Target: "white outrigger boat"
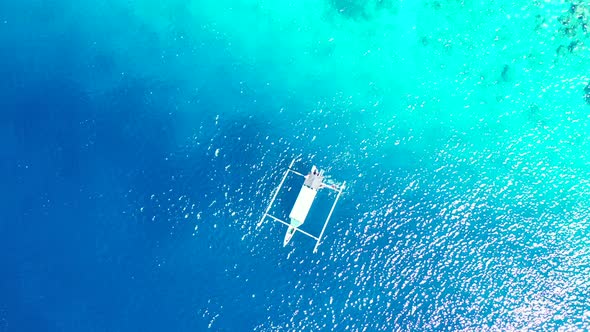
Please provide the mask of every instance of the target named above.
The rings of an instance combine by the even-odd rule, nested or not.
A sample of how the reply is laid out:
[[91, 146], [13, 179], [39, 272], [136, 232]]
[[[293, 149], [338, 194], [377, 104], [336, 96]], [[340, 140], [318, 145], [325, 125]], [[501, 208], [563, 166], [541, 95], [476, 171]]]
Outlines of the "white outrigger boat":
[[[335, 207], [345, 187], [345, 182], [339, 185], [334, 183], [328, 183], [324, 182], [324, 171], [319, 169], [313, 165], [309, 174], [305, 175], [292, 169], [296, 159], [293, 159], [289, 167], [285, 172], [282, 179], [273, 196], [265, 212], [257, 226], [259, 228], [267, 216], [268, 217], [289, 227], [288, 228], [284, 238], [284, 247], [288, 244], [293, 236], [297, 231], [316, 240], [316, 243], [313, 252], [316, 253], [321, 240]], [[337, 195], [318, 237], [298, 228], [303, 225], [316, 196], [318, 191], [324, 188], [337, 192]], [[294, 205], [289, 215], [290, 223], [287, 222], [268, 213], [269, 212], [287, 176], [290, 172], [299, 176], [304, 177], [304, 181]]]

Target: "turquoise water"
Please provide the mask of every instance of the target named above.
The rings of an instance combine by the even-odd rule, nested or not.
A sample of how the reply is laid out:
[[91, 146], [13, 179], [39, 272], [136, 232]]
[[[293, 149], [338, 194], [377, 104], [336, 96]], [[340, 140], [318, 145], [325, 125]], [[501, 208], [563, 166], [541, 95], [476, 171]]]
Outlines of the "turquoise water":
[[[211, 3], [183, 0], [130, 2], [106, 1], [0, 4], [0, 30], [3, 110], [4, 184], [17, 190], [3, 198], [9, 208], [0, 229], [7, 276], [0, 284], [5, 300], [0, 306], [0, 331], [150, 330], [287, 331], [590, 330], [590, 156], [589, 39], [590, 5], [574, 1], [385, 0], [381, 1], [218, 1]], [[312, 254], [313, 242], [299, 234], [283, 249], [284, 226], [267, 221], [260, 229], [255, 226], [290, 160], [301, 155], [297, 168], [304, 172], [314, 163], [348, 186], [316, 255]], [[300, 182], [290, 177], [273, 213], [287, 215]], [[322, 195], [305, 226], [315, 232], [332, 196]]]

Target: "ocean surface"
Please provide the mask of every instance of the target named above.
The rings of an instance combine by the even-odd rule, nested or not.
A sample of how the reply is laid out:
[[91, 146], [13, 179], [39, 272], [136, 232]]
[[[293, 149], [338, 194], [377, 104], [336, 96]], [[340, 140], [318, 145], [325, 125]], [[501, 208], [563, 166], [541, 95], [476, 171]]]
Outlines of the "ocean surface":
[[[0, 1], [0, 331], [568, 331], [589, 331], [590, 325], [590, 3], [579, 0], [296, 0], [40, 1]], [[298, 234], [283, 248], [284, 226], [270, 220], [256, 226], [292, 158], [299, 158], [294, 168], [306, 173], [315, 164], [336, 180], [349, 184], [336, 208], [317, 254], [312, 254], [314, 241]], [[286, 218], [302, 180], [289, 175], [271, 213]], [[335, 195], [322, 190], [303, 229], [317, 233]]]

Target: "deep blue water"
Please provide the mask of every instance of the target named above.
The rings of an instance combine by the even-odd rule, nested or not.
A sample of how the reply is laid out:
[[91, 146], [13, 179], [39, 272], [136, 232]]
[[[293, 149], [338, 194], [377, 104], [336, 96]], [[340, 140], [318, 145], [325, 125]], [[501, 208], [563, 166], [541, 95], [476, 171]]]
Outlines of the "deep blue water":
[[[194, 208], [209, 213], [208, 201], [224, 196], [219, 189], [224, 182], [245, 181], [238, 176], [213, 182], [202, 176], [221, 166], [204, 155], [204, 149], [198, 148], [185, 157], [175, 158], [174, 154], [183, 154], [175, 138], [188, 136], [197, 128], [197, 135], [209, 137], [215, 116], [211, 111], [220, 104], [202, 102], [198, 115], [175, 111], [171, 101], [176, 88], [148, 82], [151, 78], [128, 76], [109, 91], [90, 96], [78, 70], [98, 71], [100, 76], [113, 65], [111, 57], [96, 51], [92, 54], [96, 67], [84, 68], [83, 49], [71, 50], [72, 45], [85, 45], [85, 40], [71, 31], [59, 36], [54, 30], [38, 36], [39, 31], [32, 31], [13, 13], [16, 26], [4, 31], [3, 40], [12, 39], [10, 44], [2, 43], [1, 124], [3, 208], [0, 237], [3, 276], [0, 280], [0, 331], [159, 331], [204, 330], [221, 307], [227, 316], [216, 328], [220, 330], [250, 330], [257, 324], [266, 309], [265, 305], [253, 301], [251, 295], [264, 289], [254, 262], [247, 261], [250, 255], [244, 248], [231, 248], [226, 237], [239, 242], [239, 232], [201, 226], [198, 241], [193, 237], [195, 222], [188, 222], [177, 210], [188, 203], [178, 200], [179, 195], [194, 202], [188, 212], [194, 217]], [[247, 155], [240, 149], [253, 142], [245, 140], [226, 149], [233, 149], [236, 164], [256, 162], [256, 155]], [[226, 128], [233, 134], [251, 135], [241, 125], [230, 123]], [[241, 279], [229, 272], [237, 263], [240, 267]], [[244, 295], [244, 283], [253, 284]], [[33, 21], [40, 14], [36, 12], [28, 17]], [[216, 94], [214, 86], [208, 93]], [[158, 96], [148, 101], [152, 93]], [[205, 202], [203, 192], [209, 193]]]

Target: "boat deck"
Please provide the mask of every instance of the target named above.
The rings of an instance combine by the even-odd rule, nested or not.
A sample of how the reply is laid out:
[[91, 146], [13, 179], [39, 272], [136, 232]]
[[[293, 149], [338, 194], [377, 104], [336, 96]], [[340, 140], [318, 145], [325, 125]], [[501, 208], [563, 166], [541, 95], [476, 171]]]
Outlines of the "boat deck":
[[320, 175], [314, 175], [312, 172], [305, 177], [304, 185], [316, 191], [322, 188], [323, 184], [323, 180], [324, 176]]

